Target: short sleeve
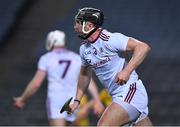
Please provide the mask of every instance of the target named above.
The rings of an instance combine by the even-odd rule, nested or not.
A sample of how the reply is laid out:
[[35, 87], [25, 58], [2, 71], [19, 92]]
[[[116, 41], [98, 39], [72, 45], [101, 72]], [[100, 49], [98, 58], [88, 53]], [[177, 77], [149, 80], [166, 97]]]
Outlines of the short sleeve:
[[46, 71], [47, 69], [47, 64], [46, 57], [45, 56], [41, 56], [38, 63], [38, 69], [41, 70]]
[[126, 49], [129, 38], [129, 37], [124, 35], [120, 33], [114, 33], [113, 35], [112, 33], [112, 38], [110, 39], [112, 39], [110, 43], [112, 49], [116, 51], [125, 51]]

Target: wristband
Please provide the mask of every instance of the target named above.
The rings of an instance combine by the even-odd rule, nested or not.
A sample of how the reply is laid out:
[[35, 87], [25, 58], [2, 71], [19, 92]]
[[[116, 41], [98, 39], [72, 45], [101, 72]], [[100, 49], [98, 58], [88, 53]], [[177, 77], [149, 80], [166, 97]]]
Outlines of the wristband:
[[74, 101], [78, 102], [80, 105], [80, 100], [75, 99]]

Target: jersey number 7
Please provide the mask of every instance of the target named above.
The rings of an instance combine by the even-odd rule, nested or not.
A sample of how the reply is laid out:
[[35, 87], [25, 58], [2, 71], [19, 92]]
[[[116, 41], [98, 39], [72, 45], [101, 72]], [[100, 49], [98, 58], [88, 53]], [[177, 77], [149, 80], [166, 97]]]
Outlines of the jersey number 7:
[[69, 60], [61, 60], [60, 59], [59, 64], [65, 64], [66, 65], [63, 73], [62, 74], [61, 78], [64, 78], [66, 74], [71, 63], [71, 61]]

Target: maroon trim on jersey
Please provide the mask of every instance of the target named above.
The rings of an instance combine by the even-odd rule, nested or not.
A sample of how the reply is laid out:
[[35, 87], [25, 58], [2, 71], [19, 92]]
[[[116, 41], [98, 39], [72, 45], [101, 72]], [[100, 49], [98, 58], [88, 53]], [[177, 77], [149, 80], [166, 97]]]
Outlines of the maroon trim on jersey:
[[101, 35], [106, 38], [107, 38], [111, 37], [107, 35], [102, 32], [101, 31]]
[[100, 38], [104, 41], [108, 41], [110, 37], [110, 36], [107, 35], [102, 32], [100, 34]]
[[101, 27], [100, 30], [100, 31], [98, 35], [95, 39], [94, 41], [93, 41], [89, 43], [93, 43], [96, 42], [100, 35], [102, 31]]
[[98, 35], [95, 39], [96, 40], [89, 42], [91, 41], [85, 40], [84, 39], [81, 43], [81, 45], [87, 43], [88, 42], [92, 43], [96, 42], [98, 38], [102, 39], [104, 41], [108, 41], [110, 37], [110, 36], [107, 35], [102, 32], [104, 30], [100, 28], [100, 31]]
[[125, 98], [124, 101], [130, 103], [136, 91], [136, 82], [130, 85], [130, 89], [129, 89], [128, 93]]

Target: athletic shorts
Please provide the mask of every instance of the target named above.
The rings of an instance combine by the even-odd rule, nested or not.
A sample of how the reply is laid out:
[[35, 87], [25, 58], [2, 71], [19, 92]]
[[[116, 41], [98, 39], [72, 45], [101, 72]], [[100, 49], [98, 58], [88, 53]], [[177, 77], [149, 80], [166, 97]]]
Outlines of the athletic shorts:
[[60, 111], [64, 104], [70, 97], [58, 96], [55, 97], [51, 96], [49, 97], [47, 97], [46, 103], [47, 113], [48, 119], [65, 119], [66, 121], [73, 122], [76, 118], [77, 114], [77, 110], [71, 114], [67, 114], [67, 112], [65, 111], [62, 113], [60, 113]]
[[[140, 114], [138, 118], [138, 120], [140, 120], [144, 118], [148, 115], [148, 98], [146, 90], [141, 80], [137, 80], [135, 81], [130, 83], [124, 84], [127, 86], [123, 87], [123, 90], [117, 94], [113, 95], [112, 98], [113, 102], [120, 104], [123, 108], [124, 107], [130, 116], [132, 116], [135, 114], [131, 114], [131, 113], [132, 110], [127, 109], [130, 107], [127, 105], [126, 104], [132, 105], [130, 106], [134, 106], [130, 109], [136, 108], [135, 109], [140, 112]], [[125, 105], [124, 103], [125, 101]], [[130, 111], [127, 111], [128, 110]]]

